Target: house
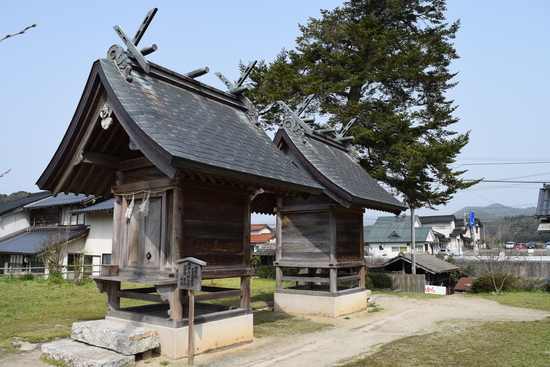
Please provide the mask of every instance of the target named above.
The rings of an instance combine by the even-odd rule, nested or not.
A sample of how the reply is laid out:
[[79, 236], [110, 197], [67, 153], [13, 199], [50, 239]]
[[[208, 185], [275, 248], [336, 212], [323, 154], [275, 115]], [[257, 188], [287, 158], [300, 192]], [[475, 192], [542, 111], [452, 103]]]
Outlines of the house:
[[[443, 286], [448, 287], [447, 294], [451, 293], [450, 273], [459, 271], [460, 268], [448, 262], [430, 254], [424, 253], [415, 254], [416, 274], [425, 274], [425, 285]], [[411, 254], [405, 253], [399, 253], [397, 256], [387, 261], [384, 265], [384, 272], [389, 273], [408, 274], [412, 274], [411, 258]]]
[[[11, 224], [12, 229], [17, 230], [0, 238], [0, 262], [3, 266], [1, 271], [6, 272], [10, 267], [20, 272], [45, 273], [43, 260], [39, 255], [48, 243], [61, 242], [68, 242], [67, 252], [62, 259], [62, 264], [66, 267], [74, 262], [74, 254], [85, 248], [86, 239], [89, 229], [84, 222], [84, 216], [72, 214], [72, 210], [82, 207], [93, 202], [96, 198], [84, 195], [64, 194], [54, 197], [48, 192], [43, 192], [9, 203], [13, 208], [11, 212], [12, 218], [5, 221]], [[24, 201], [32, 201], [25, 204]], [[5, 217], [10, 218], [6, 213]]]
[[[322, 193], [312, 194], [307, 198], [264, 193], [254, 196], [252, 207], [276, 208], [277, 237], [275, 258], [276, 288], [274, 295], [275, 309], [290, 313], [322, 315], [334, 317], [366, 308], [365, 263], [363, 248], [363, 213], [366, 208], [397, 214], [406, 209], [405, 205], [382, 188], [358, 163], [353, 146], [349, 143], [350, 137], [343, 137], [343, 132], [336, 132], [332, 129], [315, 129], [307, 124], [297, 113], [280, 103], [287, 112], [283, 125], [275, 134], [274, 143], [293, 164], [323, 187]], [[298, 269], [298, 275], [285, 275], [285, 269]], [[343, 287], [343, 282], [357, 281], [357, 286]], [[293, 281], [296, 286], [284, 287], [283, 281]]]
[[431, 227], [436, 235], [438, 235], [440, 239], [440, 248], [443, 249], [447, 248], [450, 249], [462, 249], [464, 246], [464, 235], [466, 235], [467, 229], [456, 225], [456, 219], [455, 215], [438, 215], [434, 216], [418, 216], [422, 226], [427, 227]]
[[[252, 340], [252, 313], [250, 305], [250, 277], [253, 273], [250, 263], [250, 213], [272, 214], [274, 205], [252, 207], [250, 199], [260, 193], [289, 197], [319, 194], [324, 188], [297, 168], [277, 148], [257, 123], [257, 113], [238, 87], [223, 91], [196, 81], [197, 73], [181, 74], [150, 62], [134, 47], [115, 45], [108, 50], [106, 58], [94, 62], [78, 106], [58, 149], [38, 181], [38, 186], [53, 193], [68, 192], [113, 198], [113, 237], [110, 272], [94, 278], [100, 291], [108, 294], [107, 318], [113, 321], [159, 329], [162, 355], [175, 359], [187, 356], [186, 339], [189, 322], [187, 311], [193, 298], [189, 297], [189, 290], [178, 286], [178, 261], [192, 257], [206, 263], [202, 268], [202, 279], [240, 278], [239, 288], [201, 287], [205, 294], [195, 296], [195, 330], [202, 336], [196, 347], [203, 351]], [[148, 300], [151, 304], [133, 308], [121, 306], [121, 298]], [[208, 303], [202, 301], [237, 297], [239, 306]], [[134, 283], [136, 288], [120, 290], [124, 282]]]
[[[456, 228], [460, 228], [461, 231], [459, 235], [462, 241], [463, 248], [467, 248], [471, 249], [476, 248], [485, 248], [485, 243], [481, 234], [483, 227], [483, 225], [479, 218], [475, 218], [474, 222], [475, 226], [474, 227], [470, 227], [467, 220], [463, 218], [457, 218], [455, 224]], [[476, 242], [476, 246], [474, 246], [474, 237]]]
[[0, 205], [0, 239], [14, 233], [31, 226], [30, 217], [30, 213], [24, 209], [24, 206], [52, 195], [49, 191], [41, 191], [43, 192], [31, 193], [24, 197], [4, 204]]
[[275, 232], [273, 228], [266, 224], [251, 224], [250, 228], [251, 234], [252, 236], [257, 235], [268, 233], [273, 233]]
[[[376, 223], [369, 228], [366, 228], [364, 236], [365, 254], [370, 257], [391, 257], [395, 256], [401, 252], [406, 253], [411, 253], [411, 222], [410, 217], [400, 216], [392, 216], [388, 217], [378, 217]], [[439, 251], [440, 241], [431, 227], [422, 227], [419, 216], [415, 216], [415, 248], [417, 253], [425, 252], [431, 254], [435, 254]]]

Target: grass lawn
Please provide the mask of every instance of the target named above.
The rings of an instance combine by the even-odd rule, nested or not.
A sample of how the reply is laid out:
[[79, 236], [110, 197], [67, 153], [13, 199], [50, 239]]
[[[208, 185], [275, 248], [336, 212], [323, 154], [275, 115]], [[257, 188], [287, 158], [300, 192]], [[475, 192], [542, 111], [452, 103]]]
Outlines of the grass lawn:
[[[490, 322], [482, 324], [473, 324], [465, 322], [442, 325], [443, 330], [425, 335], [407, 337], [379, 347], [376, 351], [365, 356], [360, 356], [353, 361], [340, 365], [344, 367], [419, 366], [550, 366], [550, 317], [540, 321], [526, 322]], [[529, 293], [524, 292], [497, 295], [487, 294], [469, 295], [489, 299], [505, 305], [546, 310], [550, 310], [550, 293], [538, 292]], [[407, 294], [412, 297], [421, 298], [425, 295], [420, 294]]]
[[[427, 335], [404, 338], [382, 346], [378, 350], [342, 365], [348, 367], [367, 366], [550, 366], [550, 318], [536, 322], [495, 322], [473, 325], [467, 322], [442, 324], [441, 330]], [[12, 347], [12, 341], [19, 340], [33, 342], [70, 337], [71, 323], [104, 318], [106, 314], [106, 295], [100, 293], [92, 282], [79, 286], [69, 284], [51, 285], [44, 281], [9, 281], [5, 278], [0, 278], [0, 354], [20, 353]], [[295, 317], [265, 310], [254, 313], [254, 337], [281, 336], [309, 333], [333, 326], [312, 322], [306, 317]], [[550, 293], [509, 293], [502, 295], [478, 295], [506, 305], [550, 310]], [[251, 306], [257, 310], [272, 307], [275, 280], [251, 279]], [[203, 285], [239, 288], [239, 279], [224, 279], [226, 280], [205, 281]], [[418, 298], [438, 298], [442, 296], [419, 294], [393, 294]], [[238, 298], [217, 301], [229, 305], [238, 305]], [[122, 300], [122, 307], [137, 305], [140, 301]], [[130, 288], [133, 284], [123, 284], [123, 288]]]
[[[12, 347], [12, 341], [19, 340], [37, 342], [59, 338], [70, 338], [72, 323], [105, 318], [107, 310], [105, 303], [107, 299], [106, 294], [100, 294], [93, 281], [77, 286], [67, 283], [56, 285], [50, 285], [45, 281], [22, 281], [17, 279], [9, 281], [7, 277], [0, 277], [0, 347], [0, 354], [15, 353], [20, 352]], [[311, 332], [330, 326], [328, 325], [308, 322], [308, 317], [294, 317], [269, 311], [259, 311], [254, 314], [254, 335], [258, 337], [283, 334], [291, 328], [295, 334]], [[259, 310], [273, 306], [273, 295], [275, 284], [274, 279], [251, 279], [251, 308]], [[240, 287], [239, 278], [210, 281], [204, 281], [203, 285], [236, 288]], [[125, 299], [121, 299], [121, 307], [129, 307], [147, 302]], [[217, 300], [215, 302], [233, 306], [239, 306], [239, 299], [236, 297], [231, 299]], [[142, 284], [123, 283], [121, 288], [142, 287]]]

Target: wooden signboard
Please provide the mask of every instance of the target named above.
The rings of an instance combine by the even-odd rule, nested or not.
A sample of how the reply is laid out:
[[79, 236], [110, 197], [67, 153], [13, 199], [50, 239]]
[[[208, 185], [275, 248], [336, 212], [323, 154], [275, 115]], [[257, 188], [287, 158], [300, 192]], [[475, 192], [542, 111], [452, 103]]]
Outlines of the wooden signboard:
[[195, 347], [194, 338], [194, 305], [195, 301], [194, 296], [194, 291], [201, 291], [202, 275], [202, 266], [206, 265], [206, 262], [197, 259], [193, 257], [188, 257], [175, 261], [178, 265], [178, 289], [189, 290], [189, 300], [188, 345], [188, 365], [194, 365], [194, 351]]
[[178, 265], [178, 289], [201, 291], [202, 273], [202, 266], [206, 265], [206, 262], [197, 259], [192, 257], [189, 257], [175, 261]]

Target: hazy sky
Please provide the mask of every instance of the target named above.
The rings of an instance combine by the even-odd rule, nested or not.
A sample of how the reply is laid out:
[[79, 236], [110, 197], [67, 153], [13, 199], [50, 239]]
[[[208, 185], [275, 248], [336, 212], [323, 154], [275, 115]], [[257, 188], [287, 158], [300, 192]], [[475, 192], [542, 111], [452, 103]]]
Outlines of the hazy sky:
[[[238, 63], [264, 59], [270, 62], [282, 48], [292, 49], [299, 34], [298, 24], [306, 24], [308, 17], [320, 17], [319, 9], [331, 9], [344, 3], [336, 0], [222, 1], [198, 1], [135, 1], [131, 2], [23, 1], [3, 2], [0, 12], [0, 37], [17, 32], [34, 23], [39, 24], [25, 33], [0, 42], [1, 108], [0, 174], [11, 169], [0, 181], [0, 193], [7, 194], [22, 190], [34, 192], [39, 190], [35, 184], [55, 152], [69, 124], [82, 93], [93, 62], [104, 57], [111, 44], [123, 44], [112, 28], [117, 24], [132, 38], [148, 10], [156, 6], [159, 10], [139, 46], [158, 44], [158, 51], [146, 57], [151, 61], [180, 73], [185, 73], [208, 65], [211, 74], [200, 77], [200, 81], [225, 90], [224, 86], [213, 73], [219, 71], [231, 80], [239, 78]], [[455, 167], [468, 170], [464, 179], [484, 178], [493, 181], [525, 181], [521, 182], [486, 182], [460, 193], [446, 206], [436, 211], [424, 209], [417, 211], [422, 215], [450, 214], [466, 206], [485, 206], [495, 203], [522, 208], [536, 205], [541, 182], [550, 182], [550, 158], [547, 152], [549, 114], [544, 110], [549, 106], [550, 0], [512, 0], [448, 0], [448, 21], [462, 20], [455, 44], [460, 59], [452, 63], [451, 70], [459, 73], [454, 80], [459, 83], [448, 95], [458, 107], [454, 115], [461, 120], [450, 129], [462, 133], [471, 130], [471, 140], [459, 157]], [[385, 212], [368, 212], [364, 217], [368, 222]], [[252, 221], [271, 221], [257, 216]]]

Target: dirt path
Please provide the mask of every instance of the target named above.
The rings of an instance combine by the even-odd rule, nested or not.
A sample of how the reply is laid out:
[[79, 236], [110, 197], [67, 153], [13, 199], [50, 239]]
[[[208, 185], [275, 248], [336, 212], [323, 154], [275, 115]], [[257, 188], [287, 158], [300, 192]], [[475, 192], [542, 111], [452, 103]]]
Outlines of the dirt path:
[[[419, 300], [389, 295], [376, 296], [375, 303], [384, 309], [379, 313], [362, 313], [350, 315], [348, 319], [341, 317], [335, 319], [311, 317], [313, 322], [331, 323], [335, 327], [323, 331], [299, 336], [295, 338], [287, 337], [267, 337], [255, 339], [253, 343], [236, 348], [203, 354], [195, 356], [195, 366], [224, 367], [230, 366], [251, 367], [292, 366], [332, 366], [342, 361], [372, 350], [378, 345], [408, 336], [432, 332], [443, 328], [441, 321], [464, 323], [491, 321], [531, 321], [550, 316], [550, 312], [523, 308], [503, 306], [495, 302], [479, 298], [465, 297], [459, 294], [436, 299]], [[0, 359], [0, 366], [47, 366], [38, 361], [41, 351], [36, 350], [8, 359]], [[160, 366], [161, 361], [169, 361], [168, 366], [188, 366], [187, 359], [175, 361], [162, 357], [157, 357], [152, 360], [138, 362], [139, 367]]]

